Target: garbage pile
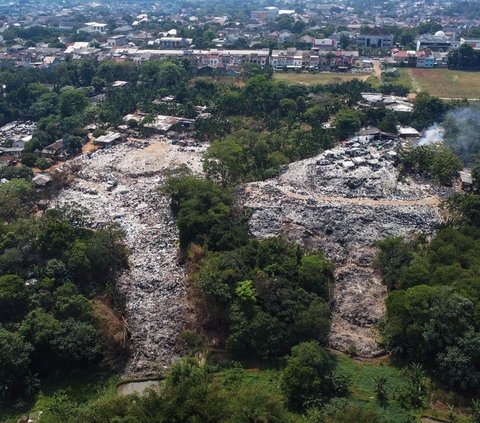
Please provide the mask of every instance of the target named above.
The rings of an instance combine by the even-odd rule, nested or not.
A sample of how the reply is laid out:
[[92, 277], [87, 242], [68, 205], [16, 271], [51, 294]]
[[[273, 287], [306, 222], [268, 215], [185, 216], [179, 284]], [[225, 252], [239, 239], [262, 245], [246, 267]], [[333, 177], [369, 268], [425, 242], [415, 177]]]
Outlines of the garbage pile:
[[68, 206], [87, 210], [88, 224], [93, 228], [116, 223], [125, 231], [127, 244], [131, 251], [130, 268], [119, 278], [119, 288], [126, 295], [127, 321], [131, 337], [133, 355], [127, 365], [126, 374], [148, 376], [157, 374], [159, 369], [168, 367], [175, 358], [175, 345], [186, 319], [185, 276], [183, 267], [177, 264], [177, 244], [178, 236], [176, 224], [170, 209], [169, 199], [159, 191], [166, 169], [185, 164], [198, 173], [201, 169], [201, 158], [204, 147], [182, 151], [166, 137], [153, 137], [140, 142], [127, 141], [77, 158], [80, 169], [69, 187], [63, 190], [53, 206]]
[[382, 352], [376, 342], [376, 325], [383, 314], [386, 290], [372, 265], [375, 254], [374, 241], [390, 236], [407, 236], [413, 232], [432, 233], [440, 220], [438, 191], [435, 187], [412, 180], [399, 181], [399, 173], [395, 166], [398, 141], [393, 139], [379, 139], [354, 137], [343, 145], [325, 152], [316, 157], [290, 164], [276, 179], [248, 184], [242, 197], [244, 206], [251, 209], [250, 227], [253, 234], [261, 238], [281, 234], [302, 244], [308, 248], [323, 250], [336, 264], [336, 281], [333, 292], [333, 323], [330, 338], [331, 347], [343, 351], [354, 349], [362, 356], [374, 356]]

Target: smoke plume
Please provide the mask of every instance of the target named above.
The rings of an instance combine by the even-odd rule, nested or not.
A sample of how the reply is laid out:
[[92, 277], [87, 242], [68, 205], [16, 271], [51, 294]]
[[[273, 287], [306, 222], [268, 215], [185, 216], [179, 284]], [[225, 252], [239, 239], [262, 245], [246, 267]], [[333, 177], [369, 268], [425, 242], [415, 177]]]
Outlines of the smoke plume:
[[456, 109], [448, 113], [443, 123], [445, 134], [444, 138], [445, 144], [452, 148], [455, 153], [468, 165], [480, 157], [480, 105]]
[[426, 130], [423, 136], [417, 141], [417, 146], [429, 145], [438, 143], [442, 143], [444, 139], [445, 130], [442, 126], [436, 123]]
[[447, 114], [442, 124], [436, 123], [426, 130], [423, 136], [416, 143], [417, 146], [443, 143], [451, 148], [463, 161], [467, 166], [472, 164], [475, 160], [480, 159], [480, 106], [477, 105], [453, 110]]

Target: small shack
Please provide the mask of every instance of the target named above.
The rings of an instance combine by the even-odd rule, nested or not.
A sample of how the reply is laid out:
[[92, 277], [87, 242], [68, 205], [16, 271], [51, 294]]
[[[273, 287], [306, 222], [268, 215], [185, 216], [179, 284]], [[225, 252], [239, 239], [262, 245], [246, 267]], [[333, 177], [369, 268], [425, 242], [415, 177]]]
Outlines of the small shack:
[[123, 136], [120, 133], [116, 132], [110, 132], [105, 135], [99, 137], [93, 141], [93, 144], [99, 147], [100, 148], [107, 148], [117, 143], [121, 140]]
[[473, 179], [470, 171], [466, 170], [464, 170], [459, 172], [459, 174], [461, 185], [462, 190], [466, 191], [467, 192], [471, 192], [473, 188]]
[[52, 180], [52, 176], [48, 174], [44, 173], [38, 173], [32, 180], [32, 182], [38, 187], [43, 187], [50, 183]]

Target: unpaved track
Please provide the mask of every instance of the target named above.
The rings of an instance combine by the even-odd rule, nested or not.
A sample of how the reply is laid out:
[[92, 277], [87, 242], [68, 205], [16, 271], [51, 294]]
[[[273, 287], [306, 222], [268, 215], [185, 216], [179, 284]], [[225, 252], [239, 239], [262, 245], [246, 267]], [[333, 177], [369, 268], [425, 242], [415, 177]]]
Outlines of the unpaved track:
[[308, 195], [303, 195], [280, 186], [276, 188], [289, 198], [306, 201], [312, 200], [327, 204], [346, 205], [353, 205], [377, 207], [389, 207], [412, 206], [418, 206], [423, 205], [435, 207], [439, 205], [440, 201], [439, 197], [435, 196], [411, 200], [399, 199], [377, 199], [353, 197], [352, 198], [336, 196], [316, 195], [312, 194]]

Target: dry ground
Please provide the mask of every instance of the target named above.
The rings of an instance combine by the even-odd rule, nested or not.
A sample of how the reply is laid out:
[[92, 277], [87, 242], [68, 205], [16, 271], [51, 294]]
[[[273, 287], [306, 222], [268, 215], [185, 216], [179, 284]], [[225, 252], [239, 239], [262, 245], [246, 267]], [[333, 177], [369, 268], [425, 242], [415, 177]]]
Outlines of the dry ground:
[[402, 76], [410, 79], [412, 85], [417, 92], [422, 91], [428, 92], [429, 94], [448, 99], [459, 98], [476, 99], [480, 98], [480, 72], [473, 72], [459, 71], [444, 69], [402, 69]]
[[356, 79], [365, 81], [372, 74], [356, 74], [334, 73], [325, 72], [323, 73], [300, 73], [292, 72], [288, 73], [276, 72], [274, 75], [274, 79], [290, 83], [298, 83], [306, 85], [324, 84], [333, 83], [339, 83]]

